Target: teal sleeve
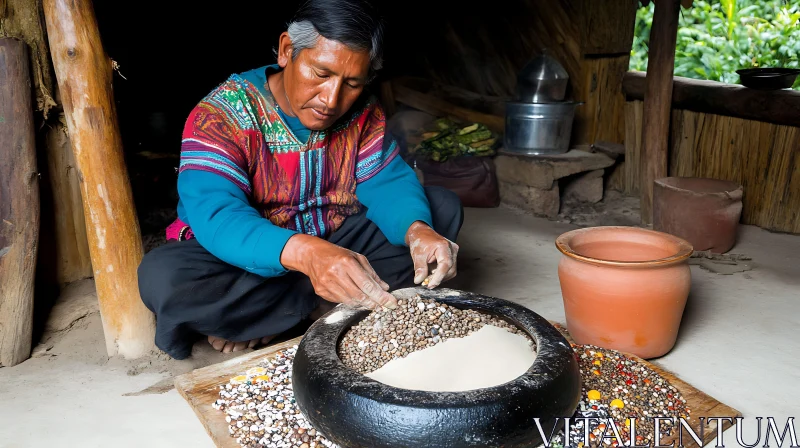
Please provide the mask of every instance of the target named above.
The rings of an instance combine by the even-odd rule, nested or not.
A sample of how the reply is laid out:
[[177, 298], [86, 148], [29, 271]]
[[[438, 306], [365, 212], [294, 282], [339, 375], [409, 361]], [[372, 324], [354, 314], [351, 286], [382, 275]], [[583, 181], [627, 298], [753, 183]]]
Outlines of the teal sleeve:
[[357, 185], [356, 192], [359, 201], [368, 209], [367, 218], [375, 223], [393, 245], [401, 246], [406, 245], [405, 236], [410, 226], [416, 221], [422, 221], [432, 227], [432, 219], [430, 207], [424, 189], [412, 169], [401, 157], [397, 156], [371, 178]]
[[298, 232], [278, 227], [260, 215], [256, 209], [251, 206], [245, 193], [235, 184], [221, 176], [214, 173], [190, 169], [182, 171], [178, 176], [179, 210], [179, 217], [189, 225], [201, 245], [218, 258], [230, 264], [265, 277], [279, 276], [287, 272], [280, 261], [281, 253], [289, 238]]

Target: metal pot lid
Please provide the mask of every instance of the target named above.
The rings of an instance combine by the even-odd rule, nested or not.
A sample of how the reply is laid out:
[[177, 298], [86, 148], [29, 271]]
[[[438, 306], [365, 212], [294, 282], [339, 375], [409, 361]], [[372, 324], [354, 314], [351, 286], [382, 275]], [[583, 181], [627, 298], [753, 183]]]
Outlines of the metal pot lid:
[[549, 55], [545, 48], [542, 53], [527, 64], [518, 75], [518, 83], [537, 85], [540, 81], [569, 79], [569, 75], [563, 66], [555, 59]]

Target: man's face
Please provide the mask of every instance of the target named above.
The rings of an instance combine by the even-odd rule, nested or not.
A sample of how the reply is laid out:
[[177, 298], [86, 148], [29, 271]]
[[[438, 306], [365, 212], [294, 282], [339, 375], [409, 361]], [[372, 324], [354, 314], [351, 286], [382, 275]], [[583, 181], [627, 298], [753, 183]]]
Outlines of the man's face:
[[278, 64], [283, 68], [284, 88], [293, 113], [297, 116], [303, 125], [312, 130], [322, 130], [328, 128], [339, 118], [347, 112], [362, 92], [368, 79], [370, 63], [368, 51], [353, 51], [343, 44], [321, 37], [314, 48], [302, 50], [296, 59], [292, 60], [291, 54], [292, 50], [288, 34], [281, 35], [278, 57]]

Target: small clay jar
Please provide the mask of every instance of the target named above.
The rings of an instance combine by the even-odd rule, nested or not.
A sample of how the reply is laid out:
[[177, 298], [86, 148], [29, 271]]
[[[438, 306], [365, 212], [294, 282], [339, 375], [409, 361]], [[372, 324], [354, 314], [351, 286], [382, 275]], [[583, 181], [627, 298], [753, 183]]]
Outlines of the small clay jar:
[[735, 245], [738, 226], [742, 211], [743, 186], [734, 182], [707, 178], [669, 177], [656, 180], [654, 184], [653, 211], [653, 229], [671, 234], [687, 240], [698, 251], [709, 251], [713, 253], [726, 253]]
[[669, 352], [675, 343], [690, 288], [691, 275], [688, 260], [693, 251], [691, 243], [669, 234], [635, 227], [621, 227], [612, 226], [579, 229], [560, 235], [555, 244], [563, 254], [558, 267], [568, 330], [578, 344], [589, 344], [633, 354], [645, 359], [659, 357]]

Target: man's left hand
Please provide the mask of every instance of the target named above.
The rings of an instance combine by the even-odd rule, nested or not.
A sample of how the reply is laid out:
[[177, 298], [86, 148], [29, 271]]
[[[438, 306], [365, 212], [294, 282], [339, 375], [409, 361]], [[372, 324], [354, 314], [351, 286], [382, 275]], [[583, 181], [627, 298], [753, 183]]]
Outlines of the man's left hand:
[[430, 276], [427, 286], [430, 290], [437, 287], [444, 281], [451, 279], [456, 276], [457, 268], [457, 258], [459, 246], [440, 235], [425, 223], [418, 221], [411, 225], [406, 236], [406, 241], [409, 246], [414, 265], [414, 284], [420, 284]]

